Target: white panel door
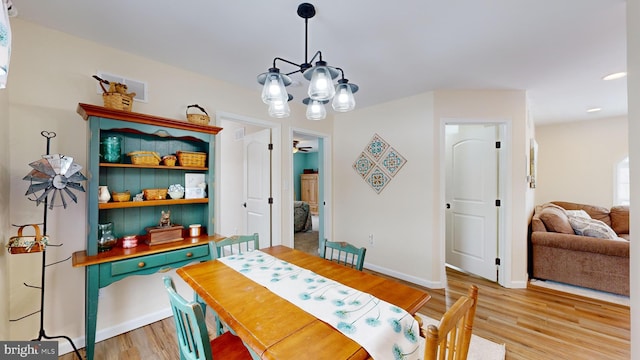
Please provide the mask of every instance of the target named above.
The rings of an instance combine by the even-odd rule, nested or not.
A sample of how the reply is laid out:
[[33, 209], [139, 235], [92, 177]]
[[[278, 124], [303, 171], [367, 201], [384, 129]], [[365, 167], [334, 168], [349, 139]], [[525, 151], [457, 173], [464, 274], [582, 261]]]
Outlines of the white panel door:
[[251, 134], [245, 135], [244, 140], [245, 151], [244, 152], [244, 163], [245, 167], [244, 176], [245, 221], [246, 227], [245, 234], [259, 233], [260, 244], [260, 248], [269, 247], [271, 232], [270, 206], [269, 202], [271, 181], [270, 151], [268, 147], [271, 138], [270, 129], [265, 129]]
[[472, 125], [447, 125], [446, 152], [446, 252], [446, 262], [451, 265], [493, 281], [497, 281], [497, 268], [495, 263], [498, 252], [498, 209], [495, 204], [498, 197], [498, 153], [496, 146], [498, 129], [496, 125], [476, 124]]

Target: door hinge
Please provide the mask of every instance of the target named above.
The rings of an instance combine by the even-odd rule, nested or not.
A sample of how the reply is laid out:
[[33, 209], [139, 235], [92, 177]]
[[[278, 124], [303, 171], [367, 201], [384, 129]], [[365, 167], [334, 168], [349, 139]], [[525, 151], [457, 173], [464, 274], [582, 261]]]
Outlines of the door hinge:
[[500, 141], [496, 141], [495, 146], [496, 149], [500, 149], [501, 147], [501, 143]]
[[495, 265], [497, 266], [501, 265], [501, 263], [500, 258], [496, 258], [495, 261]]
[[496, 199], [495, 201], [495, 205], [496, 207], [500, 207], [501, 205], [501, 201], [500, 199]]
[[273, 145], [274, 144], [270, 143], [268, 145], [268, 150], [273, 150]]
[[271, 204], [273, 204], [273, 198], [271, 197], [268, 198], [268, 203]]

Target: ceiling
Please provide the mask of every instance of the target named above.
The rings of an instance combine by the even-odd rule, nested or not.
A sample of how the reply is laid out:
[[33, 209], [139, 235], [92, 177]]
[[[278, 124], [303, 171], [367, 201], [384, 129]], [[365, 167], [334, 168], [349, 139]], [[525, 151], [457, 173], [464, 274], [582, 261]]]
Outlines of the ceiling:
[[[626, 2], [622, 0], [573, 0], [551, 1], [523, 0], [415, 0], [376, 2], [368, 0], [325, 0], [316, 3], [316, 16], [309, 20], [309, 58], [319, 49], [329, 65], [341, 67], [350, 81], [361, 87], [356, 95], [357, 107], [361, 108], [429, 91], [445, 89], [518, 89], [527, 91], [531, 115], [537, 124], [623, 116], [627, 113], [626, 78], [603, 82], [603, 75], [626, 70]], [[274, 1], [256, 0], [217, 1], [120, 0], [98, 1], [74, 0], [13, 0], [19, 18], [112, 47], [236, 84], [260, 92], [255, 76], [271, 67], [274, 58], [279, 57], [298, 63], [304, 62], [304, 21], [295, 13], [301, 1], [285, 0]], [[293, 74], [294, 83], [287, 90], [299, 101], [306, 96], [306, 80], [299, 74]], [[296, 70], [280, 61], [282, 73]], [[592, 107], [602, 108], [600, 112], [586, 113]]]

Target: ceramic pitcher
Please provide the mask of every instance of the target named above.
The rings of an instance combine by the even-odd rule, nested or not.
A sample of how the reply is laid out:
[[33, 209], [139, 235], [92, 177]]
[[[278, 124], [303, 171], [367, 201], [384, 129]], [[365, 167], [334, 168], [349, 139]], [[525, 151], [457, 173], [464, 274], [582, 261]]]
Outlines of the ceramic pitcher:
[[109, 191], [108, 186], [98, 186], [98, 202], [101, 203], [107, 203], [111, 198], [111, 196]]

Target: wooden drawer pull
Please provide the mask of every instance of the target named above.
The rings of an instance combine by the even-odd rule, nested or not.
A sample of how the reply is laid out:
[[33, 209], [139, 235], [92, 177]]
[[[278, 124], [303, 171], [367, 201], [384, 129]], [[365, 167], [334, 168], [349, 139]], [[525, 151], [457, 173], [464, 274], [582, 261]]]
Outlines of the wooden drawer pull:
[[157, 271], [161, 273], [167, 272], [173, 269], [172, 268], [172, 267], [169, 266], [165, 268], [161, 268], [160, 270]]
[[144, 266], [146, 265], [145, 262], [139, 262], [138, 265], [139, 269], [140, 268], [146, 267]]
[[193, 256], [193, 253], [189, 252], [186, 254], [186, 258], [187, 257], [189, 258]]

